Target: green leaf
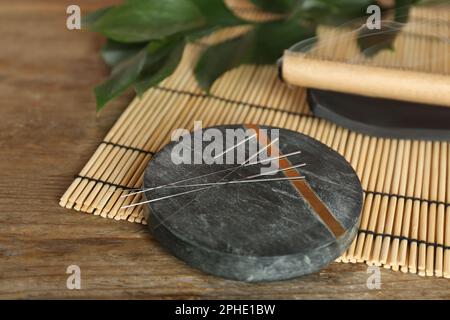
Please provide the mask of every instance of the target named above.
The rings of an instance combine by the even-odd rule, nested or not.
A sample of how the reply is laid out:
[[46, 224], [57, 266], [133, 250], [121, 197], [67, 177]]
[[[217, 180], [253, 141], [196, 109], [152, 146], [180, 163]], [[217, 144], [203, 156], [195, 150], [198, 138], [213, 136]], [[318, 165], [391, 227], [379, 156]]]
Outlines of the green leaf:
[[174, 72], [180, 61], [183, 53], [185, 44], [183, 40], [179, 42], [171, 45], [164, 55], [160, 58], [150, 59], [149, 58], [146, 64], [142, 73], [134, 86], [136, 91], [138, 95], [142, 95], [146, 90], [162, 81], [163, 80]]
[[135, 55], [148, 45], [148, 43], [138, 43], [126, 44], [117, 42], [112, 40], [108, 40], [106, 44], [102, 47], [101, 54], [103, 59], [107, 65], [113, 67], [117, 65], [121, 62]]
[[394, 18], [396, 22], [405, 23], [407, 22], [409, 18], [409, 14], [411, 7], [416, 1], [417, 0], [397, 0], [395, 3], [395, 18]]
[[155, 39], [160, 39], [181, 32], [185, 32], [199, 27], [205, 24], [206, 21], [201, 12], [193, 2], [189, 0], [128, 0], [123, 5], [116, 7], [109, 11], [93, 24], [92, 29], [101, 33], [107, 37], [116, 41], [128, 43], [133, 42], [142, 42]]
[[357, 41], [360, 51], [367, 57], [371, 57], [375, 55], [379, 52], [386, 49], [391, 50], [393, 49], [393, 42], [394, 42], [398, 32], [399, 32], [398, 25], [392, 23], [388, 23], [384, 22], [381, 30], [371, 30], [365, 27], [365, 26], [359, 31]]
[[414, 4], [424, 5], [431, 4], [445, 3], [449, 1], [447, 0], [414, 0]]
[[206, 50], [199, 60], [195, 68], [195, 74], [198, 82], [203, 89], [208, 90], [217, 78], [218, 78], [225, 72], [242, 64], [272, 64], [280, 57], [285, 49], [300, 41], [315, 36], [315, 26], [302, 26], [296, 21], [286, 21], [284, 22], [273, 22], [257, 25], [252, 30], [245, 34], [236, 38], [212, 46]]
[[[129, 56], [124, 58], [120, 55], [121, 60], [118, 64], [115, 55], [108, 56], [111, 63], [117, 63], [115, 66], [112, 71], [110, 78], [95, 89], [97, 101], [97, 111], [101, 110], [107, 102], [113, 99], [121, 94], [133, 84], [138, 94], [141, 94], [150, 87], [157, 84], [172, 73], [177, 66], [181, 58], [185, 42], [180, 36], [166, 38], [162, 40], [155, 40], [146, 45], [133, 55], [128, 52]], [[111, 43], [111, 47], [123, 45], [124, 44]]]
[[192, 0], [202, 13], [206, 20], [206, 25], [192, 31], [187, 34], [187, 40], [191, 42], [208, 35], [217, 30], [223, 27], [240, 25], [249, 23], [234, 15], [232, 11], [226, 6], [223, 0]]
[[292, 11], [296, 4], [302, 1], [303, 0], [251, 0], [252, 2], [263, 10], [278, 13], [287, 13], [291, 11]]
[[93, 24], [94, 24], [102, 17], [108, 12], [110, 11], [112, 7], [105, 7], [90, 13], [83, 16], [81, 20], [82, 28], [91, 28]]
[[147, 50], [143, 49], [136, 55], [122, 62], [114, 68], [110, 78], [100, 85], [95, 88], [95, 92], [97, 103], [97, 111], [100, 111], [105, 105], [109, 101], [120, 95], [137, 79], [145, 64], [147, 55]]
[[252, 52], [254, 32], [253, 31], [245, 35], [218, 44], [208, 48], [199, 60], [194, 70], [196, 78], [199, 84], [203, 89], [208, 90], [212, 85], [214, 81], [227, 71], [251, 60], [250, 55], [254, 54]]
[[402, 31], [403, 24], [407, 22], [409, 17], [409, 12], [412, 4], [418, 1], [416, 0], [397, 0], [395, 4], [394, 13], [394, 21], [387, 21], [383, 22], [380, 30], [375, 29], [373, 30], [368, 29], [365, 24], [359, 32], [357, 42], [360, 49], [366, 57], [371, 57], [384, 50], [394, 50], [394, 42], [399, 33]]

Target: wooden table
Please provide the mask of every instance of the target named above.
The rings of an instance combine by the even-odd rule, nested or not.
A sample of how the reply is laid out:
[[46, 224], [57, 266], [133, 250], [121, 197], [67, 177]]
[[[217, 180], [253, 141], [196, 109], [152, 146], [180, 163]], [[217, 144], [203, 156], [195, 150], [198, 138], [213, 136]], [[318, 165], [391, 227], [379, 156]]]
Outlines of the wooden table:
[[[189, 267], [161, 249], [144, 226], [125, 222], [118, 222], [63, 209], [58, 204], [59, 198], [92, 154], [108, 130], [132, 98], [132, 93], [117, 100], [97, 119], [92, 87], [107, 76], [107, 69], [101, 61], [98, 54], [102, 39], [91, 33], [67, 30], [65, 26], [66, 8], [73, 1], [63, 0], [3, 0], [0, 4], [0, 30], [2, 46], [0, 53], [0, 251], [0, 298], [260, 298], [271, 299], [354, 298], [450, 298], [450, 281], [445, 279], [427, 278], [381, 269], [381, 290], [368, 290], [366, 283], [369, 275], [365, 264], [332, 264], [319, 273], [290, 281], [256, 284], [239, 283], [209, 276]], [[68, 290], [66, 268], [73, 263], [81, 268], [81, 290]], [[84, 13], [114, 1], [77, 0]]]

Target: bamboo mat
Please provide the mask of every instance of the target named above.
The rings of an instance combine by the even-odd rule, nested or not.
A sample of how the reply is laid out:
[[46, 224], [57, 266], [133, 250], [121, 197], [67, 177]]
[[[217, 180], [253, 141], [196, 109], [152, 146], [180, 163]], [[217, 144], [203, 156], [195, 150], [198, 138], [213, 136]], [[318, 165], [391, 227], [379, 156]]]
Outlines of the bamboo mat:
[[[364, 262], [396, 270], [430, 276], [450, 277], [450, 142], [439, 142], [377, 138], [353, 132], [313, 116], [307, 106], [304, 88], [291, 88], [279, 82], [275, 66], [242, 66], [223, 75], [214, 85], [209, 96], [202, 92], [194, 78], [192, 68], [200, 52], [210, 43], [234, 36], [245, 29], [224, 30], [196, 44], [189, 44], [184, 53], [182, 61], [174, 74], [156, 87], [149, 90], [141, 97], [136, 97], [111, 129], [88, 162], [61, 198], [60, 206], [108, 218], [145, 224], [142, 209], [138, 207], [119, 210], [121, 206], [140, 201], [139, 195], [120, 199], [122, 194], [141, 186], [143, 173], [152, 155], [169, 142], [172, 131], [176, 128], [192, 129], [195, 120], [201, 120], [204, 127], [221, 124], [254, 123], [283, 127], [301, 132], [316, 138], [342, 154], [352, 165], [360, 178], [365, 194], [365, 199], [358, 236], [348, 250], [337, 260], [343, 262]], [[253, 12], [249, 5], [244, 12], [253, 13], [252, 17], [261, 18], [265, 13]]]

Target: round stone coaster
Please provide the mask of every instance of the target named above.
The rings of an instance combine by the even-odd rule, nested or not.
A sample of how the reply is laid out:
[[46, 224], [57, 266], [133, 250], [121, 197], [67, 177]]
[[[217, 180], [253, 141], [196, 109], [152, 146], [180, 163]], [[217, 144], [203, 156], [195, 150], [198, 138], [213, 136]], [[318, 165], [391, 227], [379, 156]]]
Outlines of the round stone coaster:
[[[251, 125], [233, 125], [202, 129], [182, 136], [179, 141], [170, 143], [155, 155], [146, 169], [144, 179], [144, 189], [155, 188], [144, 193], [145, 207], [147, 222], [152, 233], [165, 248], [190, 265], [213, 275], [245, 281], [262, 281], [287, 279], [318, 271], [341, 255], [348, 247], [356, 236], [362, 205], [362, 187], [354, 171], [344, 158], [327, 146], [308, 136], [285, 129]], [[254, 131], [254, 137], [247, 141], [224, 139], [222, 143], [224, 151], [243, 141], [240, 145], [222, 156], [224, 164], [204, 163], [202, 154], [221, 155], [217, 150], [212, 151], [211, 141], [220, 142], [216, 137], [236, 129], [248, 130], [249, 138]], [[260, 154], [253, 161], [269, 151], [272, 158], [278, 149], [279, 155], [301, 152], [272, 162], [277, 164], [277, 168], [270, 168], [270, 163], [242, 166], [242, 158], [249, 159], [256, 153], [249, 143], [254, 138]], [[235, 181], [254, 175], [258, 177], [243, 180], [281, 178], [285, 180], [222, 184], [227, 181]], [[303, 167], [277, 172], [271, 175], [259, 176], [264, 168], [268, 172], [285, 169], [303, 163]], [[286, 180], [302, 176], [304, 180]], [[185, 161], [179, 164], [181, 155]]]

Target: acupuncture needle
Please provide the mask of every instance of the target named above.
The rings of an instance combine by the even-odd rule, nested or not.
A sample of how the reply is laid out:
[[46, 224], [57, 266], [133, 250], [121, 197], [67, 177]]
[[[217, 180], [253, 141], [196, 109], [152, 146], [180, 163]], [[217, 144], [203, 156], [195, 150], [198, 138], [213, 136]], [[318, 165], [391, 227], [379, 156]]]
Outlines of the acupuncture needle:
[[254, 163], [246, 163], [249, 159], [242, 165], [235, 166], [231, 168], [228, 168], [198, 176], [188, 178], [167, 184], [162, 185], [154, 187], [151, 187], [143, 189], [126, 194], [123, 195], [119, 198], [123, 198], [137, 194], [166, 187], [184, 182], [190, 181], [196, 179], [202, 178], [220, 173], [230, 171], [239, 168], [243, 166], [251, 166], [259, 164], [270, 161], [281, 159], [287, 157], [293, 156], [301, 153], [301, 150], [297, 151], [275, 157], [271, 157], [258, 161]]
[[274, 178], [257, 179], [247, 180], [240, 180], [220, 182], [209, 183], [201, 184], [196, 185], [199, 186], [205, 186], [204, 188], [196, 189], [188, 191], [178, 193], [162, 197], [141, 202], [128, 205], [121, 207], [121, 209], [124, 209], [144, 204], [154, 202], [184, 195], [191, 193], [198, 192], [202, 190], [208, 189], [212, 186], [232, 184], [249, 183], [263, 182], [282, 181], [302, 180], [306, 178], [303, 175], [298, 177], [294, 177]]
[[[234, 149], [240, 145], [253, 138], [256, 137], [256, 134], [253, 134], [253, 135], [241, 141], [235, 145], [234, 145], [223, 152], [217, 155], [213, 158], [214, 160], [225, 154], [230, 151]], [[147, 190], [137, 189], [130, 189], [133, 190], [137, 190], [137, 192], [130, 193], [125, 195], [123, 195], [119, 198], [121, 198], [137, 194], [142, 192], [149, 191], [146, 189]], [[200, 177], [193, 177], [189, 179], [180, 180], [180, 181], [173, 183], [177, 183], [186, 181], [197, 178], [201, 177], [203, 176], [198, 176]], [[228, 168], [230, 169], [222, 170], [224, 171], [231, 170], [234, 168]], [[165, 186], [167, 185], [163, 185], [163, 186], [154, 187], [156, 188], [160, 188]], [[149, 189], [151, 190], [155, 189], [153, 188]]]
[[306, 166], [306, 163], [302, 163], [300, 164], [285, 168], [273, 170], [271, 171], [258, 174], [246, 177], [243, 179], [250, 179], [255, 178], [260, 176], [269, 175], [280, 172], [282, 172], [298, 168]]
[[[217, 171], [202, 175], [189, 178], [163, 185], [144, 189], [123, 195], [120, 197], [122, 198], [149, 191], [162, 188], [183, 182], [189, 181], [213, 175], [224, 172], [233, 170], [241, 167], [241, 165], [230, 168], [228, 168]], [[254, 163], [249, 163], [242, 165], [245, 167], [247, 166], [251, 166], [255, 165], [274, 160], [276, 160], [287, 157], [299, 154], [302, 152], [300, 151], [297, 151], [286, 154], [275, 157], [272, 157], [261, 160]]]
[[[142, 190], [143, 189], [131, 189], [133, 190], [137, 190], [137, 191], [123, 195], [119, 198], [122, 198], [130, 196], [137, 194], [155, 189], [161, 188], [166, 186], [169, 185], [181, 182], [183, 182], [198, 178], [209, 175], [215, 173], [211, 173], [206, 175], [195, 177], [193, 177], [168, 184], [160, 186], [150, 188]], [[257, 136], [254, 133], [253, 135], [234, 145], [223, 152], [217, 155], [213, 158], [214, 160], [234, 149], [240, 145], [253, 138]], [[216, 173], [232, 170], [234, 168], [230, 168], [225, 170], [217, 171]]]
[[[161, 200], [183, 195], [191, 193], [208, 189], [214, 186], [209, 186], [204, 188], [187, 191], [175, 194], [170, 195], [160, 198], [128, 205], [120, 207], [122, 208], [120, 209], [124, 209], [151, 202], [157, 201], [158, 199]], [[270, 143], [250, 157], [240, 165], [238, 166], [232, 171], [223, 177], [217, 182], [219, 182], [225, 178], [229, 175], [236, 171], [240, 168], [244, 166], [273, 144], [279, 140], [279, 138], [276, 138]]]

